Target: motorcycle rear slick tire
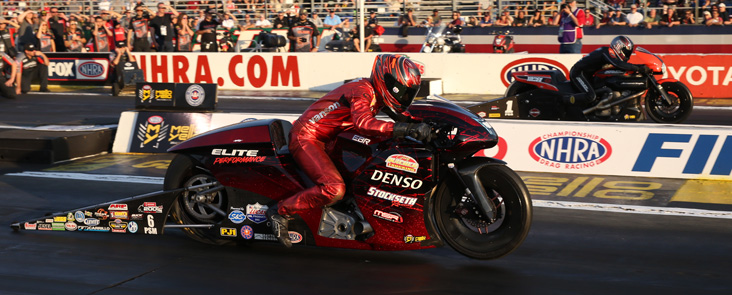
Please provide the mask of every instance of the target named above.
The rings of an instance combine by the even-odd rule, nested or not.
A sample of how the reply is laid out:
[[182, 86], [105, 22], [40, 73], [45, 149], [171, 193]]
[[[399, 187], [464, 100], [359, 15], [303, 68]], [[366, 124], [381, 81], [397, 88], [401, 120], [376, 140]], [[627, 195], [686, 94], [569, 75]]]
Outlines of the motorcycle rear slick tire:
[[488, 196], [497, 196], [497, 208], [501, 215], [493, 224], [489, 225], [485, 232], [476, 231], [476, 227], [471, 228], [470, 222], [454, 213], [458, 200], [462, 195], [464, 190], [448, 185], [443, 185], [439, 188], [434, 200], [435, 220], [442, 239], [460, 254], [476, 259], [495, 259], [509, 254], [522, 244], [528, 234], [532, 220], [532, 204], [528, 189], [519, 176], [512, 170], [504, 165], [487, 165], [478, 172], [480, 181]]
[[680, 123], [688, 118], [693, 108], [693, 97], [689, 89], [682, 83], [678, 82], [664, 82], [661, 85], [673, 101], [671, 106], [668, 106], [663, 100], [662, 96], [654, 92], [649, 91], [645, 98], [645, 110], [650, 119], [658, 123], [669, 123], [673, 124]]
[[[164, 190], [170, 190], [215, 181], [215, 178], [207, 172], [195, 166], [194, 160], [188, 156], [178, 154], [173, 160], [169, 166], [164, 181]], [[173, 221], [177, 224], [214, 224], [218, 223], [226, 218], [225, 216], [216, 216], [212, 215], [208, 218], [200, 213], [196, 214], [192, 209], [192, 204], [189, 198], [194, 193], [190, 192], [182, 192], [173, 203], [172, 209], [170, 214]], [[219, 238], [218, 234], [213, 229], [207, 228], [182, 228], [183, 232], [190, 238], [199, 242], [210, 244], [222, 245], [230, 242]], [[227, 196], [225, 190], [214, 193], [217, 194], [214, 204], [225, 212], [227, 208]], [[194, 210], [202, 210], [199, 208]], [[208, 211], [204, 213], [212, 213]]]

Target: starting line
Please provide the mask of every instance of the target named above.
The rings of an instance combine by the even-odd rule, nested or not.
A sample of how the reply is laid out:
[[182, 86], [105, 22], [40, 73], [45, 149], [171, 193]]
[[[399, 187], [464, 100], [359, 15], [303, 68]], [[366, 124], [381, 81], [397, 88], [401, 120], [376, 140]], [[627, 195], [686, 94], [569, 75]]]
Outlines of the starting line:
[[[654, 215], [675, 216], [698, 217], [725, 219], [732, 219], [732, 212], [684, 208], [642, 206], [588, 203], [561, 201], [533, 200], [533, 206], [538, 207], [562, 209], [568, 209], [594, 211], [618, 213], [624, 213]], [[9, 176], [32, 177], [63, 179], [73, 180], [118, 182], [148, 184], [163, 184], [164, 178], [160, 177], [147, 177], [141, 176], [119, 175], [89, 174], [77, 173], [41, 172], [21, 172], [4, 174]]]

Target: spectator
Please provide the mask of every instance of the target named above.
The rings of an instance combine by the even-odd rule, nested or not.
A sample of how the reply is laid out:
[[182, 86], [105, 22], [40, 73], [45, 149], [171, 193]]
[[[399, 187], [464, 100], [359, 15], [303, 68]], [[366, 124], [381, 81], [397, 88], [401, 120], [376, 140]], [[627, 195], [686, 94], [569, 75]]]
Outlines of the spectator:
[[274, 29], [283, 29], [289, 27], [289, 21], [285, 16], [284, 11], [279, 11], [277, 17], [274, 19], [273, 26]]
[[15, 27], [17, 30], [18, 26], [17, 23], [9, 21], [4, 18], [0, 18], [0, 53], [6, 54], [14, 59], [17, 55], [17, 50], [14, 46], [12, 36], [8, 29], [8, 25]]
[[420, 23], [419, 27], [432, 27], [433, 25], [433, 17], [431, 16], [427, 16], [425, 20], [424, 20]]
[[375, 11], [371, 11], [369, 17], [367, 21], [367, 24], [372, 30], [375, 29], [378, 25], [377, 13]]
[[528, 18], [527, 17], [524, 11], [525, 10], [519, 10], [517, 16], [514, 20], [513, 26], [520, 27], [524, 27], [529, 26], [529, 23], [530, 19]]
[[[357, 24], [351, 32], [352, 36], [353, 36], [352, 39], [354, 43], [354, 48], [356, 52], [361, 52], [360, 47], [360, 31], [359, 33], [360, 28]], [[364, 31], [364, 51], [362, 52], [368, 52], [372, 42], [373, 32], [373, 30], [367, 27]]]
[[38, 31], [36, 35], [39, 41], [40, 47], [40, 52], [55, 52], [56, 50], [53, 33], [52, 35], [48, 27], [48, 23], [44, 21], [40, 23]]
[[192, 52], [192, 37], [194, 33], [190, 26], [189, 16], [185, 12], [181, 12], [178, 16], [178, 22], [176, 30], [177, 36], [176, 43], [178, 52]]
[[439, 12], [437, 9], [433, 9], [432, 14], [433, 27], [434, 26], [439, 26], [442, 22], [441, 15], [440, 17]]
[[[722, 26], [724, 23], [720, 15], [718, 10], [712, 10], [711, 15], [711, 17], [706, 20], [705, 23], [708, 26], [717, 25]], [[708, 11], [704, 11], [705, 15], [706, 15]]]
[[535, 27], [543, 26], [546, 22], [544, 18], [543, 13], [539, 10], [535, 10], [533, 15], [530, 20], [529, 23], [530, 26]]
[[454, 28], [458, 26], [462, 26], [464, 25], [462, 20], [461, 15], [459, 11], [453, 11], [452, 16], [452, 20], [448, 25], [447, 27], [450, 28]]
[[626, 0], [607, 0], [608, 5], [610, 5], [611, 6], [613, 10], [620, 11], [625, 5]]
[[[57, 52], [65, 52], [66, 50], [65, 44], [64, 35], [68, 22], [68, 18], [62, 13], [60, 13], [58, 7], [51, 7], [50, 10], [48, 22], [49, 27], [50, 31], [54, 38], [55, 47]], [[41, 46], [41, 50], [43, 51], [43, 46]]]
[[503, 27], [504, 26], [511, 26], [512, 24], [510, 20], [509, 21], [509, 16], [505, 13], [504, 13], [495, 21], [494, 25]]
[[407, 14], [403, 15], [402, 16], [399, 20], [398, 25], [402, 27], [407, 27], [416, 26], [417, 24], [413, 15], [413, 11], [411, 8], [407, 10]]
[[[237, 26], [239, 30], [247, 30], [255, 27], [255, 21], [251, 18], [249, 14], [245, 14], [243, 20], [239, 22], [238, 22]], [[227, 20], [231, 19], [233, 22], [233, 15], [224, 15], [224, 21], [222, 21], [222, 26], [226, 28], [228, 27], [223, 24], [228, 21]]]
[[272, 23], [268, 20], [266, 19], [264, 14], [258, 14], [258, 18], [255, 23], [255, 28], [272, 28]]
[[551, 12], [551, 16], [549, 17], [547, 21], [547, 25], [553, 26], [557, 26], [559, 22], [560, 16], [558, 11], [555, 10]]
[[643, 21], [644, 17], [641, 13], [637, 11], [637, 6], [636, 4], [632, 4], [630, 8], [631, 12], [627, 14], [627, 18], [628, 26], [631, 27], [637, 27]]
[[596, 20], [595, 16], [591, 13], [590, 9], [586, 8], [585, 11], [585, 22], [583, 26], [584, 27], [592, 27], [596, 26]]
[[479, 21], [474, 16], [470, 16], [469, 15], [468, 20], [465, 25], [468, 27], [475, 27], [479, 26]]
[[704, 11], [703, 14], [703, 18], [701, 22], [701, 23], [705, 25], [710, 25], [706, 23], [712, 19], [711, 12], [709, 11]]
[[162, 2], [157, 3], [157, 11], [154, 17], [150, 21], [149, 25], [154, 34], [156, 46], [158, 52], [174, 52], [173, 40], [173, 36], [175, 36], [174, 28], [172, 18], [177, 17], [179, 13], [169, 5]]
[[120, 64], [124, 65], [128, 61], [133, 63], [137, 63], [135, 57], [131, 55], [128, 46], [121, 46], [116, 48], [110, 63], [111, 63], [112, 70], [110, 72], [110, 79], [112, 83], [113, 94], [116, 95], [119, 93], [119, 89], [123, 88], [125, 83], [124, 78], [124, 66], [119, 66]]
[[577, 8], [577, 0], [568, 0], [568, 5], [563, 5], [559, 22], [560, 27], [559, 32], [560, 36], [558, 37], [560, 44], [560, 48], [559, 53], [581, 53], [582, 45], [583, 31], [582, 26], [585, 22], [584, 10]]
[[668, 7], [666, 14], [664, 14], [659, 22], [659, 25], [670, 27], [674, 26], [675, 25], [680, 25], [680, 20], [678, 16], [676, 15], [675, 10], [673, 7]]
[[[17, 74], [10, 74], [8, 79], [6, 75], [2, 74], [0, 77], [0, 93], [6, 98], [11, 99], [15, 99], [17, 95], [16, 93], [16, 89], [13, 88]], [[14, 59], [4, 52], [0, 52], [0, 73], [4, 73], [10, 71], [10, 73], [17, 73], [17, 64]], [[3, 26], [7, 25], [4, 23], [0, 22]], [[3, 22], [7, 20], [2, 19]]]
[[681, 21], [681, 24], [688, 25], [696, 24], [696, 21], [694, 16], [691, 10], [687, 10], [684, 12], [684, 16]]
[[204, 16], [200, 18], [198, 25], [197, 33], [201, 35], [201, 52], [218, 52], [218, 45], [216, 37], [216, 28], [219, 24], [218, 20], [214, 19], [215, 10], [209, 8], [205, 11]]
[[605, 10], [607, 11], [603, 11], [603, 16], [597, 23], [595, 27], [597, 29], [603, 26], [604, 26], [608, 25], [611, 20], [612, 16], [614, 15], [613, 11], [609, 11]]
[[514, 17], [509, 14], [511, 13], [507, 10], [504, 10], [502, 13], [502, 14], [507, 16], [507, 19], [510, 24], [513, 24], [514, 20]]
[[64, 39], [65, 39], [65, 45], [68, 52], [84, 52], [84, 43], [85, 45], [87, 40], [84, 36], [83, 33], [79, 27], [77, 21], [70, 21], [69, 26], [66, 31]]
[[480, 23], [480, 27], [488, 27], [493, 26], [494, 21], [493, 20], [490, 12], [486, 12], [485, 14], [484, 12], [483, 18], [482, 18]]
[[343, 23], [343, 22], [340, 17], [336, 14], [334, 9], [329, 9], [328, 12], [328, 16], [325, 17], [324, 22], [324, 27], [327, 29], [333, 29], [337, 28], [342, 27]]
[[615, 10], [613, 14], [608, 23], [609, 26], [625, 26], [629, 23], [628, 22], [624, 15], [623, 15], [621, 10]]
[[19, 68], [20, 68], [16, 75], [16, 81], [20, 81], [20, 83], [16, 83], [16, 94], [26, 93], [30, 91], [30, 85], [33, 80], [38, 80], [40, 83], [40, 92], [49, 92], [48, 85], [48, 70], [49, 60], [45, 54], [37, 50], [33, 43], [24, 44], [23, 52], [16, 60]]
[[720, 16], [721, 16], [724, 22], [724, 25], [728, 25], [732, 24], [732, 18], [730, 18], [730, 14], [729, 13], [726, 9], [726, 5], [724, 3], [720, 3], [718, 4], [719, 10]]
[[18, 51], [22, 51], [26, 43], [27, 44], [33, 44], [37, 43], [37, 38], [35, 34], [38, 28], [39, 24], [38, 19], [35, 13], [31, 10], [26, 10], [17, 17], [20, 23], [20, 28], [18, 32], [17, 42], [16, 46], [17, 46]]
[[[320, 38], [317, 38], [320, 34], [315, 24], [307, 19], [308, 13], [304, 10], [300, 10], [298, 21], [293, 24], [288, 31], [288, 38], [290, 41], [290, 52], [316, 52], [320, 45]], [[315, 37], [316, 43], [313, 47], [313, 38]]]
[[112, 35], [112, 33], [101, 16], [96, 16], [94, 19], [94, 27], [93, 31], [94, 43], [94, 48], [96, 52], [110, 52], [111, 46], [110, 48], [109, 40]]
[[142, 6], [137, 6], [135, 9], [135, 15], [129, 23], [128, 38], [128, 45], [132, 45], [132, 51], [139, 52], [148, 52], [152, 51], [151, 42], [151, 38], [149, 30], [149, 17], [145, 13], [146, 9]]
[[649, 15], [645, 17], [643, 23], [642, 23], [647, 29], [651, 29], [653, 27], [651, 26], [656, 26], [658, 25], [660, 21], [660, 17], [657, 13], [657, 9], [650, 9], [649, 11]]

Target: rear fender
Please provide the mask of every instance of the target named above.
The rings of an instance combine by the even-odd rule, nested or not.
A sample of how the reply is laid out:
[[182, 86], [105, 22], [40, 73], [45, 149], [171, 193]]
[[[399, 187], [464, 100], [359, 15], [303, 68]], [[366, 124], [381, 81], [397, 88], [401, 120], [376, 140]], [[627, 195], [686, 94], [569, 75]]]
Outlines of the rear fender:
[[513, 84], [518, 82], [536, 86], [537, 88], [558, 91], [557, 87], [551, 84], [552, 82], [552, 75], [540, 74], [533, 74], [529, 72], [518, 72], [512, 73], [514, 80]]

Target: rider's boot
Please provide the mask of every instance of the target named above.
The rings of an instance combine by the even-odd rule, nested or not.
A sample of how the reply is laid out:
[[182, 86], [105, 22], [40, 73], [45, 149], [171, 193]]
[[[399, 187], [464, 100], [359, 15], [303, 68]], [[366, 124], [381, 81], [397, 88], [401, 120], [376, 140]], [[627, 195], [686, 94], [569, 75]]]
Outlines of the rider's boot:
[[275, 205], [270, 207], [269, 207], [266, 213], [267, 218], [271, 221], [271, 228], [275, 236], [284, 246], [289, 248], [293, 245], [289, 235], [288, 225], [289, 221], [287, 217], [279, 214], [278, 210], [279, 206]]

